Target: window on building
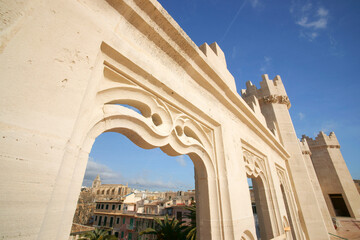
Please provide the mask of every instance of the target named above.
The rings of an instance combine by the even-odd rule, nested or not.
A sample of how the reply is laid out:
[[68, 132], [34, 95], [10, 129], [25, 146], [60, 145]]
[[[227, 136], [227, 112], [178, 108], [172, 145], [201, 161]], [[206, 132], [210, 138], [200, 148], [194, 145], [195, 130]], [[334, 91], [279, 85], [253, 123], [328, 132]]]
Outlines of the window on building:
[[106, 210], [108, 210], [109, 206], [110, 205], [106, 204]]
[[344, 200], [342, 196], [342, 194], [329, 194], [329, 196], [331, 200], [336, 216], [349, 217], [350, 217], [350, 215], [348, 209]]
[[118, 205], [118, 210], [121, 210], [121, 204]]
[[121, 234], [121, 238], [125, 237], [124, 236], [124, 232], [122, 230]]
[[102, 226], [101, 225], [102, 216], [99, 216], [98, 226]]
[[93, 221], [97, 221], [97, 216], [95, 216], [95, 220]]
[[130, 228], [133, 228], [133, 224], [134, 220], [133, 218], [130, 218]]
[[106, 226], [107, 220], [107, 215], [106, 217], [105, 215], [104, 220], [103, 226]]
[[113, 217], [110, 217], [110, 220], [109, 227], [112, 227], [113, 225]]
[[102, 204], [101, 207], [101, 209], [104, 209], [104, 204]]
[[114, 236], [118, 238], [119, 237], [119, 233], [117, 232], [116, 231], [114, 235], [116, 235]]
[[117, 224], [119, 224], [120, 220], [120, 218], [117, 218], [116, 223]]
[[132, 234], [131, 231], [128, 235], [128, 240], [132, 240]]
[[115, 205], [113, 203], [112, 207], [112, 210], [115, 210]]

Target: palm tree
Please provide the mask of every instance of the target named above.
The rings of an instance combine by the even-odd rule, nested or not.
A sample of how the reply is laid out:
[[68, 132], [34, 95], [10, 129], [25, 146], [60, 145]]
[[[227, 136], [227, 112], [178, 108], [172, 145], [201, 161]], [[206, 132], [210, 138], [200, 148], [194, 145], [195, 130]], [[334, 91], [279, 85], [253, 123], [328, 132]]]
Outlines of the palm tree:
[[167, 215], [166, 215], [163, 221], [157, 218], [153, 219], [156, 221], [156, 225], [155, 229], [151, 228], [148, 228], [140, 233], [139, 235], [145, 235], [149, 234], [152, 235], [156, 235], [158, 240], [184, 240], [186, 239], [184, 230], [188, 227], [184, 225], [182, 225], [184, 221], [179, 221], [174, 218], [173, 219], [169, 219]]
[[191, 240], [196, 240], [196, 205], [194, 202], [192, 205], [185, 207], [189, 212], [184, 215], [191, 220], [190, 223], [185, 230], [186, 234], [186, 239]]
[[80, 239], [83, 240], [117, 240], [118, 238], [116, 236], [108, 234], [110, 233], [108, 232], [112, 230], [110, 229], [103, 229], [95, 228], [95, 230], [91, 231], [88, 232], [82, 235]]

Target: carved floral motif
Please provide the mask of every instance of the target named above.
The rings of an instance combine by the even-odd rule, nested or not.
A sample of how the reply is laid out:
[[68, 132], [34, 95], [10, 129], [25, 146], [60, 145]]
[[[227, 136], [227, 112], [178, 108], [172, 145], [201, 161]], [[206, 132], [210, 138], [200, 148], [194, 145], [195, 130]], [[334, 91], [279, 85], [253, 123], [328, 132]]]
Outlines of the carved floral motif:
[[287, 105], [288, 108], [290, 108], [291, 104], [289, 99], [288, 96], [282, 95], [278, 95], [274, 94], [274, 95], [265, 96], [265, 97], [259, 99], [259, 102], [262, 103], [267, 104], [274, 103], [283, 104]]

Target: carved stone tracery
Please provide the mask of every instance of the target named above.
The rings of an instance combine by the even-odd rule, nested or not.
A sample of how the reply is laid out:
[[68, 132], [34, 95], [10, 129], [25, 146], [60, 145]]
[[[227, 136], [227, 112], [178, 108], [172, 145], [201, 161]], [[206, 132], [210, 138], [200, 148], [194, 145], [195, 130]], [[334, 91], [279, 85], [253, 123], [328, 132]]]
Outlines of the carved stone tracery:
[[265, 163], [264, 159], [260, 157], [246, 149], [243, 149], [243, 154], [245, 165], [245, 167], [247, 175], [257, 177], [260, 175], [264, 177], [266, 177], [266, 170]]
[[175, 136], [178, 143], [184, 147], [196, 146], [203, 150], [211, 160], [214, 156], [214, 133], [212, 129], [204, 124], [165, 100], [139, 85], [136, 81], [111, 64], [106, 61], [104, 63], [104, 77], [97, 95], [98, 106], [102, 106], [104, 115], [109, 121], [115, 117], [124, 116], [127, 118], [131, 118], [133, 122], [137, 121], [138, 123], [146, 128], [150, 128], [153, 135], [159, 140]]

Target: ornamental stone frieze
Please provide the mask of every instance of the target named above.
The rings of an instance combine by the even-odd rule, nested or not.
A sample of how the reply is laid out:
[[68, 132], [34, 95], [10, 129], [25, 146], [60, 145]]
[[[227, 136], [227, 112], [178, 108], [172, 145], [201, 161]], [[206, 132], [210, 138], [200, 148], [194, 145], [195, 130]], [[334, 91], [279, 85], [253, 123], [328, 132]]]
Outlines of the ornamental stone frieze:
[[287, 105], [288, 109], [290, 108], [291, 104], [289, 99], [288, 96], [282, 95], [278, 95], [275, 94], [271, 95], [260, 98], [259, 99], [260, 104], [268, 104], [272, 103], [283, 104]]

